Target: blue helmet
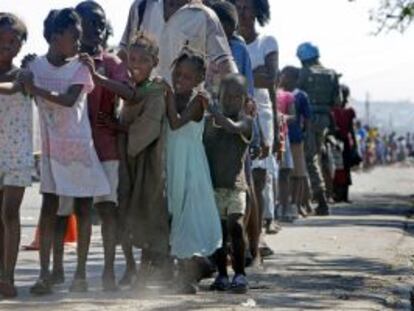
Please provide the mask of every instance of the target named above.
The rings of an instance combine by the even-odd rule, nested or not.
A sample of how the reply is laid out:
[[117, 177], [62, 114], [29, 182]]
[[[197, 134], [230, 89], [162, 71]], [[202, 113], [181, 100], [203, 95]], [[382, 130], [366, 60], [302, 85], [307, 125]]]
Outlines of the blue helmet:
[[303, 43], [298, 46], [296, 55], [299, 59], [302, 62], [320, 58], [320, 55], [318, 47], [313, 44], [309, 42], [304, 42], [306, 43]]

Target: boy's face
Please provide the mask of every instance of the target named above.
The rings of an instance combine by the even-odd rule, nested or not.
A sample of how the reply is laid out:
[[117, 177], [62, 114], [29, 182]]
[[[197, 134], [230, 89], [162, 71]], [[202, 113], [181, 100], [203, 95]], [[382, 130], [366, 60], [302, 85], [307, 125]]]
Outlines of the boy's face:
[[235, 28], [231, 22], [227, 21], [222, 21], [222, 25], [225, 32], [226, 36], [228, 39], [231, 38], [235, 31]]
[[89, 47], [98, 47], [102, 45], [105, 38], [106, 32], [106, 23], [107, 23], [105, 15], [103, 11], [98, 9], [91, 9], [83, 11], [81, 16], [82, 22], [82, 26], [83, 32], [81, 40], [83, 45]]
[[173, 86], [176, 94], [190, 94], [196, 86], [197, 87], [201, 82], [200, 76], [196, 70], [195, 65], [188, 60], [183, 60], [176, 65], [173, 71], [172, 78]]
[[220, 102], [222, 106], [223, 110], [223, 114], [229, 117], [233, 117], [238, 116], [242, 109], [246, 100], [246, 90], [244, 86], [239, 83], [235, 81], [231, 81], [226, 83], [221, 89], [220, 94]]
[[153, 69], [157, 64], [157, 59], [142, 47], [133, 47], [129, 49], [128, 58], [128, 68], [133, 79], [135, 83], [139, 84], [149, 78]]
[[72, 25], [61, 34], [54, 34], [54, 42], [60, 53], [68, 58], [73, 57], [78, 54], [80, 47], [80, 39], [82, 35], [82, 30], [81, 25]]
[[0, 27], [0, 62], [11, 62], [15, 56], [19, 53], [21, 46], [21, 41], [17, 33], [12, 29], [8, 27]]

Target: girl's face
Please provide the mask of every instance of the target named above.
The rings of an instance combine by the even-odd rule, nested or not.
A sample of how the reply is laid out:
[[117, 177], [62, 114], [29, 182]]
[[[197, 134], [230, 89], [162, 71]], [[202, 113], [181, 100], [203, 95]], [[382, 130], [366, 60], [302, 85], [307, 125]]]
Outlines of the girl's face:
[[19, 53], [22, 43], [22, 42], [15, 30], [8, 28], [10, 27], [0, 27], [0, 61], [1, 63], [6, 62], [11, 62], [15, 56]]
[[187, 60], [183, 60], [176, 64], [173, 71], [172, 77], [173, 87], [177, 95], [178, 94], [190, 94], [196, 86], [197, 87], [201, 83], [201, 79], [200, 75], [196, 70], [195, 65], [191, 61]]
[[157, 65], [158, 61], [157, 59], [142, 47], [131, 47], [128, 54], [128, 68], [134, 82], [138, 84], [143, 82], [149, 78], [154, 67]]
[[61, 54], [68, 58], [76, 56], [78, 54], [80, 47], [80, 40], [82, 33], [82, 29], [80, 25], [72, 25], [61, 34], [56, 34], [55, 37], [54, 43], [58, 50]]
[[254, 0], [235, 0], [234, 3], [237, 9], [239, 17], [240, 29], [241, 32], [243, 33], [245, 29], [249, 29], [253, 27], [254, 27], [256, 16], [255, 8], [254, 4]]

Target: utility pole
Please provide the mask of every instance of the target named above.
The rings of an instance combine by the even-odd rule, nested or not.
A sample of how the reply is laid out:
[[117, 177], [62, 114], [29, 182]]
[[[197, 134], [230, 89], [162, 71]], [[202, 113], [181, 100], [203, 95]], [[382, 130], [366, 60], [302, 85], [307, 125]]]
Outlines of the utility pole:
[[370, 128], [370, 95], [368, 91], [366, 94], [365, 105], [366, 121], [367, 124]]

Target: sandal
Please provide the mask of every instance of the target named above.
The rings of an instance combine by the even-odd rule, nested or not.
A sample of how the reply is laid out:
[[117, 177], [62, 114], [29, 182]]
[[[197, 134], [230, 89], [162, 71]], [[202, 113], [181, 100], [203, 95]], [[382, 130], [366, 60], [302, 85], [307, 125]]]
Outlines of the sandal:
[[17, 295], [17, 290], [15, 286], [7, 282], [1, 281], [0, 282], [0, 295], [4, 297], [5, 298], [15, 298]]
[[34, 295], [39, 295], [39, 296], [43, 295], [47, 295], [52, 293], [52, 287], [49, 281], [50, 280], [40, 278], [30, 289], [30, 293]]
[[83, 293], [88, 291], [88, 284], [85, 279], [74, 279], [69, 289], [70, 292], [75, 293]]
[[215, 280], [210, 286], [210, 290], [215, 291], [225, 291], [229, 289], [230, 287], [229, 277], [225, 276], [218, 275]]
[[241, 274], [236, 274], [238, 275], [235, 275], [231, 284], [230, 288], [233, 293], [240, 294], [246, 294], [249, 288], [247, 279], [245, 275]]

